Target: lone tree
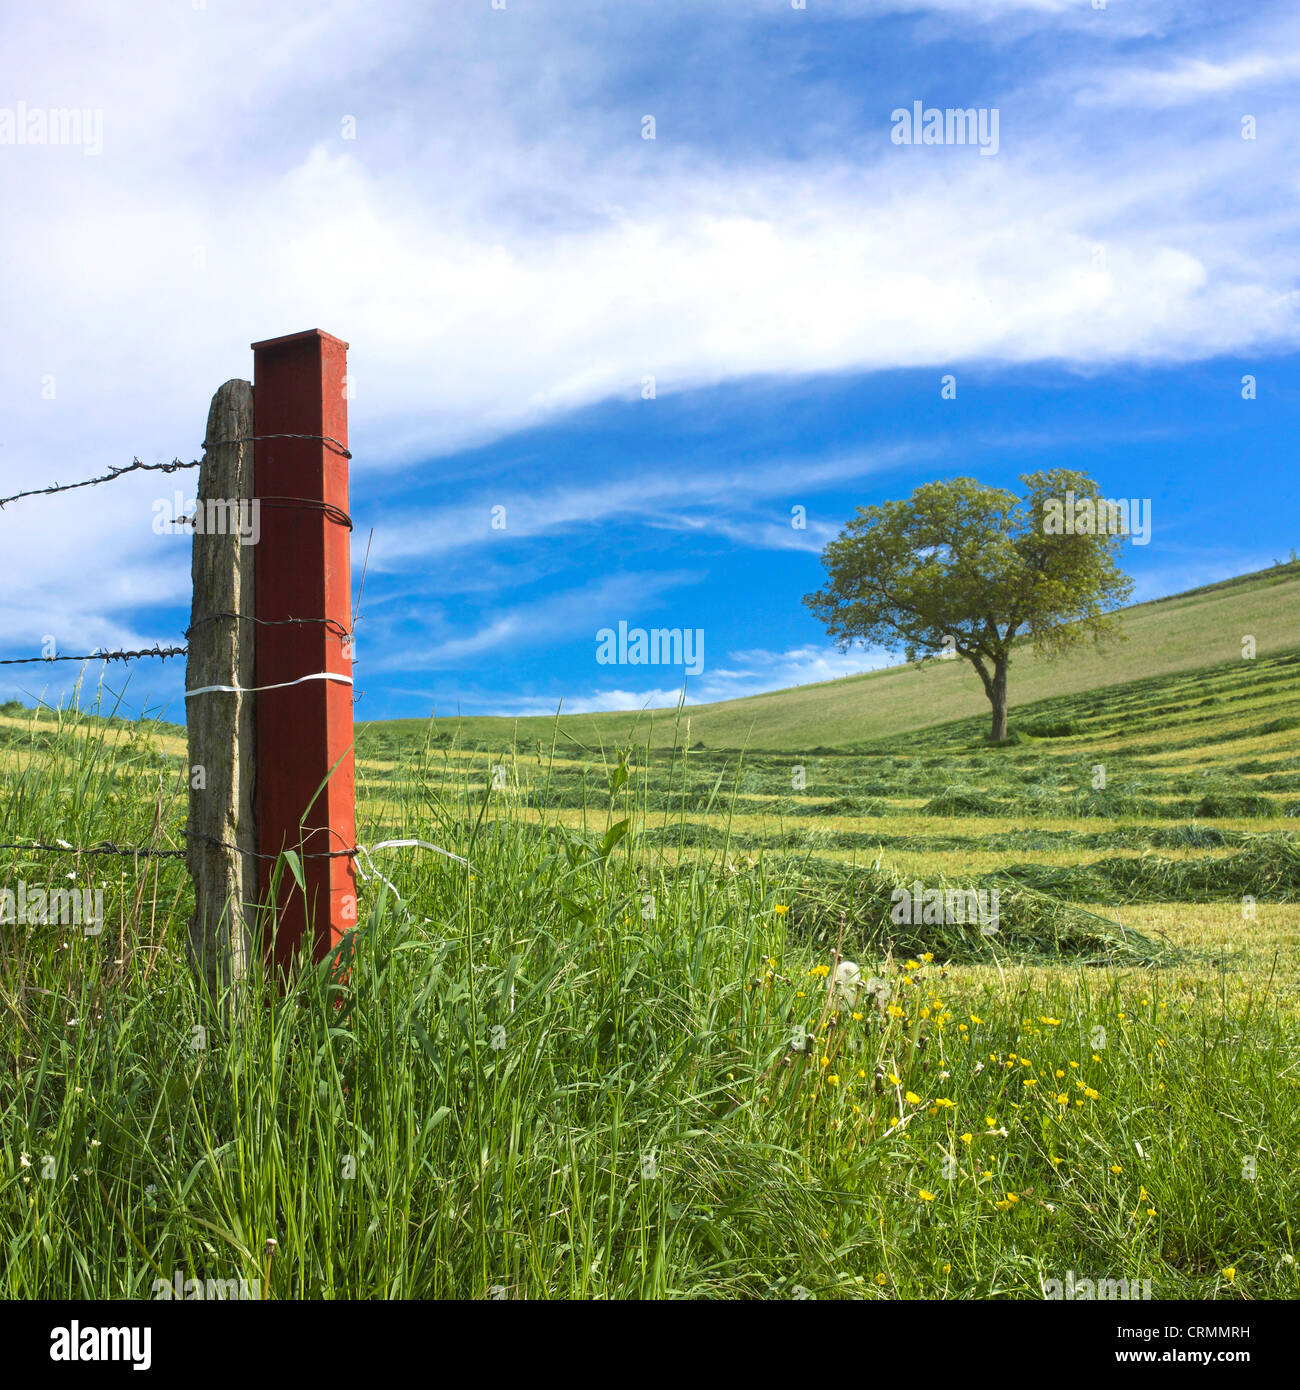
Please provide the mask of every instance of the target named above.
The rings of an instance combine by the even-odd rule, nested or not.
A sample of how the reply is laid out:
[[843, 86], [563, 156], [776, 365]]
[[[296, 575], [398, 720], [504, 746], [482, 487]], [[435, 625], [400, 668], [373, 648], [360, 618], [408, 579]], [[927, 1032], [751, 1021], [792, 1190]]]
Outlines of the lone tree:
[[[1098, 486], [1081, 471], [1054, 469], [1022, 476], [1023, 497], [964, 477], [922, 485], [907, 500], [862, 507], [822, 555], [829, 582], [803, 600], [845, 651], [854, 642], [904, 652], [907, 660], [960, 656], [975, 666], [992, 706], [991, 738], [999, 743], [1007, 738], [1007, 677], [1014, 643], [1027, 636], [1038, 653], [1052, 657], [1090, 637], [1097, 643], [1117, 634], [1112, 610], [1130, 596], [1132, 582], [1115, 563], [1122, 535], [1083, 531], [1077, 523], [1067, 535], [1058, 524], [1048, 525], [1072, 492], [1076, 516], [1100, 514], [1103, 526], [1116, 512], [1100, 502]], [[1083, 498], [1094, 501], [1090, 511], [1077, 506]]]

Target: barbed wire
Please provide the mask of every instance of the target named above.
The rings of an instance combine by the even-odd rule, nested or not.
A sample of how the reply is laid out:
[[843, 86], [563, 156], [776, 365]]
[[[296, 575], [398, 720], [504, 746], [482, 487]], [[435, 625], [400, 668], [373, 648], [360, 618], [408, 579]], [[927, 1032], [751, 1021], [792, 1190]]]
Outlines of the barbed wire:
[[129, 660], [147, 657], [165, 658], [188, 655], [188, 648], [175, 646], [163, 648], [155, 644], [155, 648], [134, 650], [99, 651], [88, 654], [61, 656], [45, 656], [21, 658], [0, 659], [0, 665], [46, 663], [65, 661]]
[[152, 847], [137, 847], [121, 846], [111, 841], [104, 841], [92, 847], [75, 847], [64, 843], [48, 844], [0, 844], [0, 851], [18, 850], [39, 852], [70, 853], [81, 855], [112, 855], [136, 857], [175, 858], [185, 858], [188, 852], [184, 850], [160, 849]]
[[183, 634], [188, 638], [194, 629], [203, 624], [223, 618], [240, 620], [268, 626], [321, 623], [344, 639], [351, 634], [337, 619], [321, 617], [297, 618], [292, 617], [276, 620], [265, 619], [253, 615], [243, 614], [230, 610], [221, 610], [194, 620]]
[[[243, 849], [202, 833], [186, 830], [187, 837], [198, 840], [213, 848], [240, 853], [259, 860], [268, 861], [276, 861], [281, 856], [247, 849]], [[308, 852], [296, 849], [292, 851], [302, 859], [324, 859], [349, 858], [357, 855], [358, 849], [354, 847], [331, 851]]]
[[[189, 851], [181, 849], [161, 849], [154, 847], [121, 846], [112, 841], [104, 840], [92, 846], [73, 846], [64, 842], [48, 843], [0, 843], [0, 851], [25, 851], [94, 856], [99, 855], [133, 856], [159, 858], [186, 858]], [[274, 861], [281, 856], [242, 848], [200, 832], [185, 830], [183, 834], [188, 838], [200, 841], [211, 847], [241, 854], [260, 860]], [[302, 859], [331, 859], [357, 856], [359, 850], [354, 847], [343, 850], [315, 852], [293, 851]]]
[[[44, 488], [31, 489], [0, 499], [0, 511], [9, 503], [28, 497], [60, 493], [109, 482], [137, 471], [153, 471], [168, 473], [201, 466], [201, 460], [183, 461], [178, 458], [169, 463], [147, 464], [136, 458], [129, 465], [110, 468], [106, 474], [65, 485], [55, 483]], [[274, 433], [219, 441], [205, 441], [202, 447], [206, 450], [217, 447], [273, 439], [312, 440], [326, 444], [349, 460], [353, 457], [352, 453], [334, 437], [311, 434]], [[331, 504], [318, 504], [324, 508], [330, 508]], [[344, 517], [341, 509], [332, 508]]]
[[[66, 842], [46, 843], [0, 843], [0, 851], [150, 858], [186, 858], [189, 851], [145, 846], [123, 846], [107, 839], [92, 846], [72, 846]], [[110, 482], [139, 470], [168, 474], [201, 466], [201, 460], [183, 461], [178, 458], [169, 463], [149, 464], [134, 458], [131, 464], [112, 468], [105, 474], [70, 484], [52, 484], [46, 487], [25, 490], [0, 499], [0, 511], [11, 502], [34, 496], [52, 495]], [[0, 665], [30, 664], [63, 661], [126, 660], [155, 657], [189, 656], [189, 647], [172, 646], [164, 648], [156, 644], [152, 649], [101, 651], [79, 655], [0, 659]], [[351, 634], [333, 618], [292, 618], [271, 620], [224, 610], [194, 621], [185, 632], [187, 639], [195, 626], [224, 617], [271, 626], [321, 622], [344, 639]], [[275, 439], [313, 440], [326, 444], [349, 460], [354, 455], [335, 437], [314, 434], [278, 433], [204, 442], [203, 449]], [[317, 499], [274, 497], [257, 499], [275, 505], [299, 505], [318, 510], [352, 530], [352, 520], [342, 508]], [[219, 849], [240, 853], [261, 860], [277, 860], [279, 854], [267, 854], [226, 843], [204, 833], [185, 830], [186, 837]], [[354, 858], [360, 852], [357, 846], [340, 850], [319, 852], [296, 851], [304, 859]]]
[[0, 499], [0, 510], [9, 503], [27, 497], [65, 492], [111, 481], [136, 471], [153, 471], [171, 473], [184, 469], [199, 467], [201, 460], [186, 462], [176, 459], [172, 463], [148, 464], [136, 459], [129, 465], [111, 468], [107, 474], [66, 485], [54, 484], [47, 487], [28, 490]]
[[205, 441], [203, 445], [204, 449], [271, 439], [286, 439], [309, 440], [325, 443], [330, 445], [345, 458], [350, 459], [354, 456], [341, 442], [329, 436], [311, 434], [275, 433], [211, 442]]
[[270, 505], [293, 505], [321, 511], [331, 519], [344, 525], [351, 532], [354, 528], [351, 518], [347, 512], [334, 504], [315, 499], [269, 496], [261, 496], [250, 500]]
[[[334, 504], [313, 499], [271, 496], [257, 496], [238, 500], [241, 506], [251, 503], [255, 505], [292, 505], [320, 511], [333, 520], [345, 526], [351, 532], [354, 528], [352, 520], [348, 513]], [[206, 534], [195, 526], [200, 512], [187, 516], [180, 516], [172, 519], [169, 524], [178, 527], [186, 527], [198, 534]], [[200, 507], [206, 501], [217, 499], [196, 499]]]

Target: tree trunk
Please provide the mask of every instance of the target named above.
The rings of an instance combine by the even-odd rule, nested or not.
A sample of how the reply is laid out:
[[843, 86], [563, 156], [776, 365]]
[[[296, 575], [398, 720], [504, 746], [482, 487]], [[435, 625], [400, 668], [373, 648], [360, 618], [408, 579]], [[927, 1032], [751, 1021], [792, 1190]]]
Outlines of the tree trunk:
[[1001, 743], [1007, 739], [1007, 677], [1008, 663], [1004, 661], [997, 661], [989, 694], [992, 705], [992, 717], [991, 736], [993, 742]]

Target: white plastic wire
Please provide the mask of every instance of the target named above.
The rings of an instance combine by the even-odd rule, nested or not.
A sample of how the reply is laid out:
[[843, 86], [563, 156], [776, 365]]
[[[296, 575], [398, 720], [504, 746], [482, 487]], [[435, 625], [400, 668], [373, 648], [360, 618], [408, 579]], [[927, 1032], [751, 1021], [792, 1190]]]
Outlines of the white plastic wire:
[[243, 687], [217, 684], [200, 687], [185, 692], [186, 699], [199, 694], [215, 692], [230, 693], [249, 693], [286, 688], [314, 680], [331, 680], [349, 685], [353, 684], [353, 678], [338, 673], [328, 672], [322, 672], [306, 675], [291, 681], [255, 687]]
[[417, 839], [386, 840], [368, 848], [360, 844], [356, 846], [359, 855], [363, 855], [370, 870], [369, 874], [362, 870], [359, 860], [355, 861], [357, 871], [364, 880], [373, 876], [386, 885], [393, 894], [399, 905], [406, 909], [406, 903], [392, 882], [378, 871], [371, 858], [370, 849], [377, 851], [389, 848], [417, 847], [427, 849], [468, 866], [469, 860], [430, 843]]

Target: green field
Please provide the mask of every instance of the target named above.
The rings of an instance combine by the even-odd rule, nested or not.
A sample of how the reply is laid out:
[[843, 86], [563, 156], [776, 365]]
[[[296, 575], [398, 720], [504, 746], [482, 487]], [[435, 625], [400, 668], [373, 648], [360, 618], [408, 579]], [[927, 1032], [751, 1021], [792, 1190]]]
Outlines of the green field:
[[[1150, 1279], [1152, 1298], [1296, 1298], [1294, 1167], [1300, 1130], [1300, 578], [1289, 568], [1131, 610], [1118, 653], [1012, 666], [1012, 740], [987, 743], [987, 706], [973, 674], [948, 665], [896, 670], [681, 714], [366, 724], [357, 731], [359, 838], [422, 837], [470, 861], [411, 851], [381, 853], [361, 889], [361, 925], [346, 944], [348, 979], [309, 969], [282, 999], [257, 984], [215, 1009], [197, 995], [181, 948], [190, 889], [180, 864], [4, 851], [0, 883], [104, 880], [108, 907], [104, 933], [4, 927], [0, 957], [0, 1186], [6, 1295], [147, 1297], [158, 1278], [247, 1278], [268, 1297], [667, 1298], [700, 1297], [1041, 1298], [1048, 1279]], [[0, 713], [0, 839], [182, 845], [186, 792], [181, 731], [96, 717]], [[998, 894], [998, 926], [895, 919], [914, 886]], [[861, 969], [855, 986], [827, 988], [845, 959]]]

